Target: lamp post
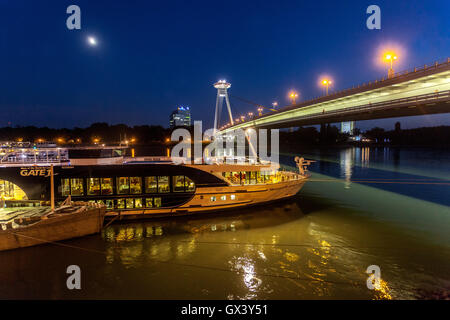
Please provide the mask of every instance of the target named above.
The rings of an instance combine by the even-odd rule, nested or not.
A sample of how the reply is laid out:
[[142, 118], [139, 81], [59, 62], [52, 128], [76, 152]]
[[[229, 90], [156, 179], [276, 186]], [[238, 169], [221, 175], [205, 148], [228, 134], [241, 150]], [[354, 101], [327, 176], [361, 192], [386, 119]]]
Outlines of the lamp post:
[[296, 92], [292, 91], [291, 91], [289, 95], [289, 97], [291, 100], [293, 105], [297, 104], [296, 103], [296, 99], [298, 98], [298, 94]]
[[398, 56], [393, 53], [389, 52], [387, 53], [385, 53], [384, 58], [385, 61], [390, 64], [390, 68], [388, 70], [388, 78], [392, 78], [395, 75], [393, 67], [393, 62], [398, 59]]
[[261, 116], [262, 116], [262, 114], [263, 108], [260, 107], [256, 110], [258, 111], [258, 115]]
[[328, 79], [323, 79], [321, 82], [322, 85], [325, 86], [326, 90], [326, 95], [328, 95], [328, 91], [329, 87], [332, 83], [332, 81]]

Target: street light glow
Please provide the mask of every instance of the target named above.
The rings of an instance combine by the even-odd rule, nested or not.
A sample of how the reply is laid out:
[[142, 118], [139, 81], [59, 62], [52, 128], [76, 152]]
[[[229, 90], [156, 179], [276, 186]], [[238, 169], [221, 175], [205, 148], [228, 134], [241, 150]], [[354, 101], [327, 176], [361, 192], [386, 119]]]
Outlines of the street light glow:
[[398, 59], [398, 58], [396, 54], [392, 52], [387, 52], [384, 54], [384, 58], [385, 62], [389, 63], [390, 64], [390, 68], [388, 70], [388, 78], [390, 78], [394, 76], [393, 61]]
[[329, 86], [333, 83], [332, 80], [327, 77], [323, 78], [322, 79], [320, 82], [326, 89], [326, 95], [328, 95]]
[[298, 99], [298, 93], [294, 91], [290, 91], [289, 96], [289, 97], [291, 100], [294, 105], [296, 102], [297, 97]]

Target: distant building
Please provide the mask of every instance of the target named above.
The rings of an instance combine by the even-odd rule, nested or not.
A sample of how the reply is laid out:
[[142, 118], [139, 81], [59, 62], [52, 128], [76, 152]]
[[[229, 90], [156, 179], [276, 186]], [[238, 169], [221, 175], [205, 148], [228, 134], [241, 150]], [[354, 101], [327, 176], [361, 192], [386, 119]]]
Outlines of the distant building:
[[180, 126], [190, 126], [191, 124], [191, 119], [190, 108], [181, 106], [176, 109], [178, 110], [173, 111], [170, 116], [170, 127], [172, 128]]

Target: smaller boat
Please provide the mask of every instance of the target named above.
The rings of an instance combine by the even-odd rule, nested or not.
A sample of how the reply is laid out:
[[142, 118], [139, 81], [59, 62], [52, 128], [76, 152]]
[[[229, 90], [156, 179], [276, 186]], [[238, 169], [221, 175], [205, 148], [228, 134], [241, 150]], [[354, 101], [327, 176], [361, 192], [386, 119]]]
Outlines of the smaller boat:
[[4, 224], [0, 224], [0, 251], [8, 250], [32, 246], [84, 236], [97, 233], [102, 229], [105, 212], [105, 207], [99, 204], [84, 202], [71, 202], [69, 198], [64, 204], [55, 210], [51, 210], [40, 216], [17, 218]]

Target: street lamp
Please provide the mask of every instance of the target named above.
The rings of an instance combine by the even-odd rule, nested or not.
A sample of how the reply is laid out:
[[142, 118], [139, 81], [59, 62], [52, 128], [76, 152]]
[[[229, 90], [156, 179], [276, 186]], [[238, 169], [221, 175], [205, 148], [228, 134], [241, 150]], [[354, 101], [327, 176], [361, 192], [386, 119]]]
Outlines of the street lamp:
[[262, 114], [263, 108], [260, 107], [256, 110], [258, 111], [258, 115], [261, 116]]
[[384, 54], [384, 58], [385, 62], [390, 63], [390, 67], [388, 70], [388, 78], [392, 78], [394, 76], [393, 63], [394, 61], [398, 59], [398, 56], [395, 54], [391, 52], [388, 52]]
[[296, 104], [296, 99], [298, 98], [298, 94], [296, 92], [292, 91], [291, 91], [289, 95], [289, 97], [294, 105]]
[[253, 116], [253, 112], [249, 112], [248, 114], [249, 118], [252, 118]]
[[321, 82], [322, 85], [325, 86], [326, 90], [326, 95], [328, 95], [328, 91], [329, 87], [332, 83], [332, 81], [328, 79], [323, 79]]
[[272, 105], [275, 109], [278, 105], [278, 102], [274, 101], [272, 104]]

